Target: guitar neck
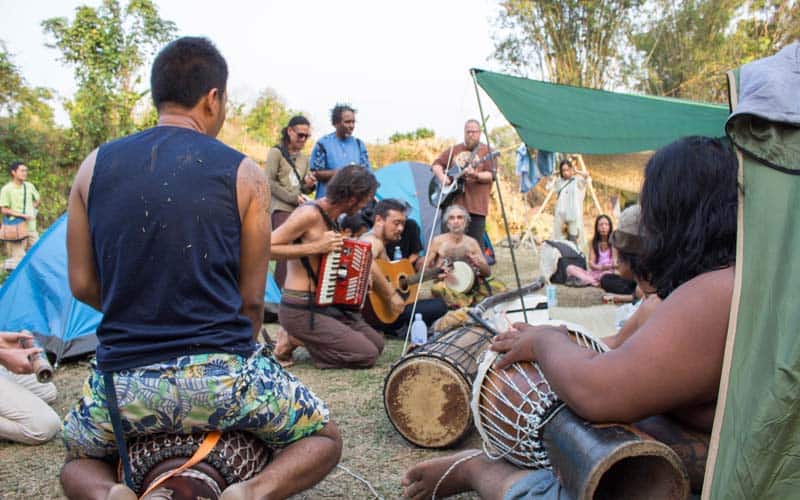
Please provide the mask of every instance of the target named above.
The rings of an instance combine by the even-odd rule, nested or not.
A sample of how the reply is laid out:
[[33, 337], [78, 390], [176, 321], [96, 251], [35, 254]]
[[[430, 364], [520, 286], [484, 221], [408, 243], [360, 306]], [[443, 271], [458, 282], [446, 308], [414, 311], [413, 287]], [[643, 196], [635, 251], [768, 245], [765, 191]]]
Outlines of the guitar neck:
[[422, 273], [417, 273], [408, 277], [407, 280], [409, 285], [412, 285], [429, 280], [433, 278], [439, 274], [442, 271], [438, 268], [426, 270], [424, 274]]

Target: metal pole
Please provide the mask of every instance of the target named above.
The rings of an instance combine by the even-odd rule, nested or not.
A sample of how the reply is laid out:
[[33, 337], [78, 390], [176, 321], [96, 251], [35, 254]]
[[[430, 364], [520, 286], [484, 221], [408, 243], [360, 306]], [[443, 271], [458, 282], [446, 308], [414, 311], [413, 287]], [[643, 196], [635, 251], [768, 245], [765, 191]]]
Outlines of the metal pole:
[[[527, 313], [527, 309], [524, 302], [524, 297], [522, 293], [522, 287], [517, 266], [514, 248], [507, 220], [499, 179], [495, 172], [494, 178], [503, 221], [510, 253], [518, 291], [519, 291], [521, 308], [523, 312], [524, 321], [528, 323]], [[491, 153], [491, 145], [486, 124], [486, 118], [484, 114], [474, 70], [470, 70], [473, 81], [483, 129], [489, 153]]]

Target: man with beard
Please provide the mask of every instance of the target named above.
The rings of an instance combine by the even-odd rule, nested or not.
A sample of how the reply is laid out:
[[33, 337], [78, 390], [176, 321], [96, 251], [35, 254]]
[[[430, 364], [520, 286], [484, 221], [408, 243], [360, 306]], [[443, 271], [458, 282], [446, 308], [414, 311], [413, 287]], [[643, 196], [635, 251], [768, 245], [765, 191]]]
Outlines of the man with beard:
[[[374, 326], [385, 333], [405, 335], [407, 327], [412, 318], [412, 309], [417, 313], [421, 314], [426, 325], [430, 325], [437, 319], [447, 312], [447, 304], [440, 298], [418, 300], [415, 310], [412, 303], [406, 303], [414, 300], [414, 296], [404, 297], [400, 295], [400, 291], [391, 284], [381, 270], [377, 262], [389, 262], [390, 258], [386, 251], [387, 245], [400, 241], [406, 222], [406, 205], [397, 199], [384, 199], [377, 203], [375, 210], [375, 221], [372, 230], [364, 235], [362, 239], [372, 244], [372, 254], [375, 262], [372, 267], [373, 281], [373, 289], [371, 294], [378, 294], [383, 298], [384, 302], [390, 304], [394, 314], [399, 313], [399, 317], [390, 324], [381, 323], [376, 317], [368, 317], [368, 321]], [[413, 270], [413, 265], [409, 263], [409, 268]]]
[[[469, 221], [465, 233], [477, 241], [481, 249], [484, 249], [483, 238], [485, 230], [485, 218], [488, 213], [490, 193], [496, 170], [496, 166], [493, 160], [486, 157], [489, 152], [488, 146], [480, 143], [481, 128], [477, 120], [471, 119], [465, 123], [464, 132], [464, 141], [442, 152], [432, 165], [432, 171], [443, 187], [450, 184], [453, 180], [446, 174], [453, 165], [462, 168], [464, 181], [463, 192], [454, 197], [453, 203], [464, 207], [469, 216]], [[442, 221], [447, 223], [444, 216]]]
[[459, 205], [452, 205], [446, 209], [443, 218], [447, 226], [448, 232], [435, 237], [425, 258], [427, 262], [426, 269], [430, 266], [436, 268], [447, 267], [446, 262], [462, 261], [468, 263], [474, 273], [475, 283], [471, 289], [464, 292], [457, 292], [448, 287], [449, 273], [442, 273], [431, 288], [432, 295], [443, 298], [450, 307], [465, 307], [473, 305], [489, 295], [505, 290], [505, 286], [497, 280], [490, 277], [491, 271], [477, 240], [465, 232], [470, 223], [470, 215], [465, 208]]
[[326, 193], [327, 185], [339, 169], [349, 165], [360, 165], [369, 169], [370, 163], [366, 147], [362, 141], [352, 135], [354, 130], [356, 121], [355, 116], [356, 110], [346, 104], [336, 104], [331, 113], [331, 121], [336, 131], [319, 139], [312, 150], [310, 158], [310, 168], [318, 181], [316, 199], [322, 198]]
[[320, 307], [313, 304], [322, 255], [342, 249], [343, 239], [336, 221], [341, 214], [353, 215], [362, 208], [373, 198], [378, 186], [377, 180], [370, 170], [360, 165], [351, 165], [338, 170], [329, 185], [325, 196], [296, 209], [282, 226], [272, 233], [272, 255], [279, 260], [287, 260], [287, 274], [279, 311], [279, 321], [286, 334], [279, 334], [274, 354], [280, 362], [291, 363], [291, 353], [296, 346], [305, 345], [314, 363], [318, 368], [368, 368], [374, 365], [383, 349], [384, 341], [382, 336], [366, 323], [359, 312], [342, 310], [336, 307]]

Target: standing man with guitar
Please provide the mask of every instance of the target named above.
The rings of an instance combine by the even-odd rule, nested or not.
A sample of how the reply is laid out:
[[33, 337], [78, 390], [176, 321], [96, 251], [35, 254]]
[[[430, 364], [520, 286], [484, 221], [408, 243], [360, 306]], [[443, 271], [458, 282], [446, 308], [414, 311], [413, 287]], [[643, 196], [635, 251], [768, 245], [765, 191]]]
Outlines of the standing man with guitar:
[[[481, 128], [478, 120], [470, 119], [465, 122], [463, 143], [457, 144], [441, 153], [432, 166], [433, 174], [446, 191], [451, 188], [454, 196], [446, 196], [447, 200], [443, 199], [439, 209], [445, 210], [449, 204], [458, 204], [465, 208], [471, 218], [466, 233], [477, 241], [483, 251], [483, 237], [485, 230], [485, 219], [488, 212], [490, 194], [496, 171], [496, 167], [493, 156], [486, 145], [480, 143]], [[449, 188], [454, 181], [457, 185]]]
[[[387, 246], [400, 240], [406, 221], [406, 205], [397, 199], [383, 199], [375, 206], [375, 221], [371, 231], [362, 236], [362, 240], [370, 242], [372, 246], [373, 266], [372, 265], [373, 283], [365, 310], [365, 318], [372, 326], [385, 333], [405, 335], [405, 330], [412, 319], [412, 310], [418, 284], [422, 281], [423, 277], [415, 273], [413, 264], [407, 259], [391, 262], [386, 250]], [[415, 311], [421, 314], [427, 326], [447, 312], [447, 305], [441, 298], [418, 300]], [[430, 273], [431, 279], [440, 272], [437, 268]]]

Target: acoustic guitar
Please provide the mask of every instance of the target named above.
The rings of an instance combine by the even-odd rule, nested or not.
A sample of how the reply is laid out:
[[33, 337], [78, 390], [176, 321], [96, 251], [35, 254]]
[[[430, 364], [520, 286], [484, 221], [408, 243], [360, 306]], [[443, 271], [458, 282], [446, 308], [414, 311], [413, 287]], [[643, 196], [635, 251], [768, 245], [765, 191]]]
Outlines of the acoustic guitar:
[[[491, 160], [500, 155], [499, 151], [494, 151], [479, 159], [463, 161], [463, 165], [459, 165], [459, 157], [455, 158], [444, 174], [452, 180], [448, 185], [443, 187], [435, 175], [431, 179], [429, 185], [428, 192], [430, 203], [434, 206], [438, 206], [440, 195], [442, 198], [440, 208], [444, 209], [452, 203], [458, 195], [464, 192], [465, 179], [463, 178], [466, 168], [470, 166], [476, 166], [486, 161]], [[466, 153], [467, 152], [463, 152], [459, 155]]]
[[[412, 304], [416, 295], [418, 286], [422, 282], [434, 278], [444, 270], [440, 268], [429, 269], [423, 274], [417, 273], [408, 258], [395, 261], [389, 261], [377, 259], [374, 262], [394, 290], [398, 292], [404, 301], [405, 305]], [[390, 324], [397, 320], [400, 314], [392, 311], [389, 299], [382, 297], [373, 286], [369, 291], [363, 312], [364, 317], [384, 324]], [[452, 266], [447, 260], [443, 266], [448, 269]]]

